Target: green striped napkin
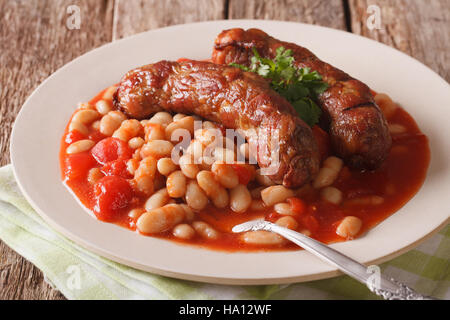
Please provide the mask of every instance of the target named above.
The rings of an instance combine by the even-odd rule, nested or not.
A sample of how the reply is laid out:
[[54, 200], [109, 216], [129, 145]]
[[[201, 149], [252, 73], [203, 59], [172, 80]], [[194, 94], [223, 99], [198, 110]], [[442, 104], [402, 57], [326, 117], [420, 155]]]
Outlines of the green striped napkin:
[[[179, 280], [151, 274], [122, 265], [101, 257], [86, 250], [51, 229], [30, 206], [19, 191], [10, 165], [0, 168], [0, 237], [7, 245], [30, 261], [43, 271], [48, 282], [57, 288], [69, 299], [269, 299], [378, 299], [363, 285], [347, 276], [298, 284], [257, 286], [231, 286], [207, 284]], [[442, 231], [415, 249], [391, 261], [380, 266], [384, 273], [410, 286], [423, 294], [450, 300], [450, 271], [449, 267], [450, 249], [450, 228], [448, 224]]]

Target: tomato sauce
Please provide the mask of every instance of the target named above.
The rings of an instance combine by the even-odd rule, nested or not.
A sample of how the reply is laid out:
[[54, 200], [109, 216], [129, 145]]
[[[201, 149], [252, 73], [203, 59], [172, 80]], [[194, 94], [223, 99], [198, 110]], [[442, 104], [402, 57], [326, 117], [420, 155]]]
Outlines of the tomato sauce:
[[[293, 199], [294, 205], [298, 210], [297, 220], [300, 226], [311, 231], [313, 238], [328, 243], [346, 240], [336, 234], [336, 227], [345, 216], [355, 216], [362, 220], [362, 227], [357, 236], [362, 236], [369, 230], [401, 208], [420, 188], [425, 178], [430, 160], [430, 152], [427, 138], [420, 130], [413, 118], [402, 107], [397, 107], [395, 113], [389, 117], [388, 123], [404, 126], [404, 132], [392, 134], [393, 143], [389, 156], [380, 168], [374, 171], [356, 171], [344, 166], [333, 185], [343, 193], [344, 200], [339, 206], [321, 200], [319, 191], [309, 186], [301, 188], [296, 195], [300, 200]], [[110, 164], [109, 160], [120, 161], [122, 159], [109, 159], [107, 149], [101, 156], [107, 157], [99, 162], [99, 155], [94, 151], [98, 144], [92, 150], [75, 154], [66, 154], [66, 148], [73, 142], [87, 138], [77, 132], [68, 132], [68, 125], [61, 140], [60, 159], [63, 180], [67, 187], [71, 189], [84, 206], [96, 213], [98, 219], [114, 223], [136, 232], [136, 221], [127, 214], [131, 209], [142, 207], [147, 198], [129, 189], [123, 190], [123, 182], [128, 178], [121, 163]], [[271, 207], [261, 211], [236, 213], [228, 209], [218, 209], [209, 204], [205, 209], [196, 214], [196, 219], [206, 222], [222, 233], [218, 240], [206, 240], [198, 236], [190, 240], [180, 240], [168, 232], [154, 236], [156, 237], [225, 251], [280, 250], [299, 249], [294, 244], [290, 243], [275, 247], [251, 246], [242, 242], [237, 234], [231, 232], [232, 227], [240, 223], [259, 218], [275, 221], [281, 216]], [[121, 198], [113, 205], [115, 212], [113, 216], [107, 214], [107, 209], [101, 210], [102, 203], [96, 196], [97, 189], [87, 180], [88, 172], [92, 168], [98, 168], [108, 173], [108, 177], [116, 177], [104, 183], [115, 186], [109, 196]], [[107, 138], [98, 131], [90, 127], [88, 138], [97, 143]], [[312, 130], [322, 146], [329, 144], [326, 133], [316, 130]], [[247, 183], [250, 177], [237, 169], [241, 183]], [[104, 90], [88, 103], [92, 105], [102, 98]], [[125, 158], [130, 158], [131, 152], [120, 149]], [[107, 199], [105, 208], [110, 208], [112, 202]], [[248, 187], [255, 186], [255, 182], [251, 181]], [[325, 149], [320, 153], [330, 153]], [[121, 147], [116, 145], [116, 149]]]

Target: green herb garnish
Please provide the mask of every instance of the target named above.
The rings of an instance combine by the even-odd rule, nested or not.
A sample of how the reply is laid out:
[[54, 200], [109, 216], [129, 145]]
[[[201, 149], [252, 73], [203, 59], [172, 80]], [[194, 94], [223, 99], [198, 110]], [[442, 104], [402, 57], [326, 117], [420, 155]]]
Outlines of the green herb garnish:
[[276, 51], [276, 57], [272, 60], [267, 58], [261, 57], [255, 48], [253, 48], [253, 55], [251, 59], [251, 63], [249, 67], [231, 62], [231, 65], [246, 71], [254, 72], [263, 77], [271, 80], [271, 87], [291, 103], [301, 119], [311, 126], [315, 125], [319, 120], [321, 114], [321, 110], [316, 103], [318, 95], [323, 92], [328, 88], [328, 84], [322, 81], [322, 76], [316, 71], [311, 72], [309, 68], [297, 68], [293, 65], [294, 59], [292, 55], [292, 50], [287, 50], [283, 47], [279, 47]]

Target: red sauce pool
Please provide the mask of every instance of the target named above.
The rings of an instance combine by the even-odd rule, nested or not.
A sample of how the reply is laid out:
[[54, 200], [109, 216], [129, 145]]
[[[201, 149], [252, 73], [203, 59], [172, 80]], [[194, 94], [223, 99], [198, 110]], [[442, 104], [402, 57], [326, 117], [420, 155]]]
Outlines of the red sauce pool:
[[[365, 232], [387, 218], [401, 208], [420, 188], [425, 178], [430, 160], [430, 152], [427, 137], [421, 132], [413, 118], [403, 109], [398, 107], [395, 112], [387, 121], [391, 124], [397, 124], [407, 128], [405, 132], [392, 135], [393, 141], [391, 152], [383, 165], [375, 171], [362, 171], [351, 170], [344, 166], [333, 186], [342, 191], [345, 200], [339, 205], [334, 205], [320, 199], [319, 192], [312, 188], [303, 188], [299, 196], [307, 205], [306, 213], [299, 219], [300, 229], [305, 228], [312, 229], [312, 237], [326, 243], [346, 240], [336, 234], [336, 227], [345, 216], [356, 216], [362, 220], [362, 228], [357, 236], [363, 236]], [[196, 220], [205, 221], [222, 233], [218, 240], [206, 240], [198, 236], [186, 241], [176, 238], [168, 232], [154, 236], [179, 242], [192, 244], [214, 249], [230, 251], [277, 250], [290, 250], [299, 248], [290, 243], [275, 247], [251, 246], [242, 242], [237, 234], [230, 233], [234, 225], [260, 217], [273, 221], [280, 216], [271, 208], [264, 211], [236, 213], [228, 209], [218, 209], [210, 205], [196, 215]], [[94, 167], [102, 168], [92, 157], [90, 151], [69, 155], [64, 151], [71, 142], [85, 138], [75, 132], [68, 133], [68, 125], [61, 141], [60, 160], [63, 181], [86, 207], [93, 211], [95, 204], [94, 188], [87, 180], [87, 172]], [[135, 196], [130, 204], [113, 223], [136, 231], [135, 221], [127, 216], [127, 212], [132, 208], [142, 206], [145, 201], [143, 197]], [[90, 127], [89, 138], [96, 142], [106, 137]], [[365, 203], [360, 199], [368, 199], [376, 195], [383, 203]], [[88, 103], [94, 104], [103, 97], [104, 90]], [[70, 164], [75, 167], [76, 174], [68, 174]]]

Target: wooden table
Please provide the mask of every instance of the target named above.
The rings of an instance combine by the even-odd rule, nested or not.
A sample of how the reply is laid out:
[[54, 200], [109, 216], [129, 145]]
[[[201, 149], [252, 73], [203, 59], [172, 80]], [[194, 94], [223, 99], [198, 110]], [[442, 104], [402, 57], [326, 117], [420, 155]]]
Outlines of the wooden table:
[[[9, 163], [9, 135], [16, 115], [25, 99], [43, 80], [60, 67], [80, 55], [103, 44], [140, 32], [175, 24], [218, 19], [263, 19], [286, 20], [320, 25], [348, 31], [374, 39], [401, 50], [429, 66], [449, 82], [450, 78], [450, 0], [253, 0], [38, 0], [0, 0], [0, 166]], [[44, 280], [43, 273], [0, 241], [0, 299], [65, 299], [60, 292], [51, 288]], [[71, 4], [80, 7], [81, 19], [80, 29], [70, 30], [66, 27], [67, 9]], [[367, 21], [375, 11], [368, 12], [369, 5], [377, 5], [380, 10], [381, 29], [368, 29]]]

